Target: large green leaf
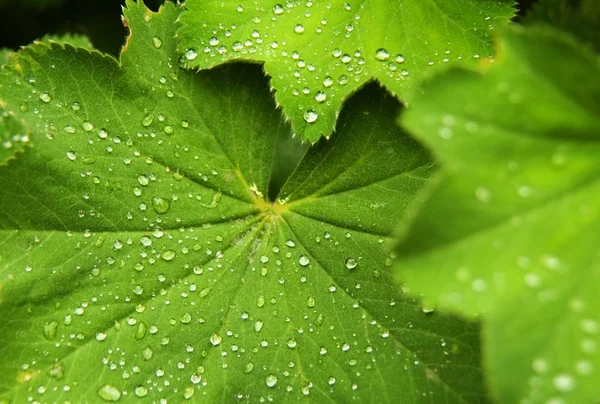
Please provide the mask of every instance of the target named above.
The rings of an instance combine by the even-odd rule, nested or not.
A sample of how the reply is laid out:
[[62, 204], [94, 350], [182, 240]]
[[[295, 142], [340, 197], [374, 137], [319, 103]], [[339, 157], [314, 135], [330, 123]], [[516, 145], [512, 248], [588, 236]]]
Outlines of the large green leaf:
[[6, 63], [7, 63], [9, 54], [11, 53], [11, 50], [6, 48], [2, 48], [4, 49], [0, 49], [0, 66]]
[[[4, 103], [0, 97], [0, 165], [18, 154], [29, 141], [29, 130], [13, 116], [1, 107]], [[64, 45], [68, 44], [73, 46], [77, 46], [92, 49], [92, 45], [86, 37], [79, 35], [52, 36], [48, 35], [39, 41], [35, 41], [33, 45], [37, 46], [43, 43], [52, 43]], [[9, 49], [0, 49], [0, 66], [8, 63], [9, 55], [13, 52]], [[35, 81], [35, 77], [29, 77], [26, 79]], [[22, 106], [21, 108], [26, 108], [26, 106]]]
[[600, 269], [597, 241], [600, 228], [600, 65], [598, 58], [568, 37], [547, 29], [534, 28], [523, 30], [515, 28], [504, 33], [499, 44], [501, 53], [493, 66], [478, 73], [455, 70], [443, 75], [427, 86], [403, 121], [406, 126], [435, 151], [446, 172], [417, 215], [400, 250], [399, 274], [412, 290], [445, 308], [452, 308], [471, 316], [483, 313], [486, 325], [484, 350], [492, 385], [501, 402], [591, 403], [599, 400], [598, 377], [600, 355], [598, 350]]
[[262, 0], [250, 4], [234, 0], [187, 0], [187, 10], [181, 17], [182, 27], [178, 34], [183, 63], [191, 67], [208, 68], [232, 60], [264, 61], [277, 101], [291, 120], [294, 131], [311, 142], [330, 135], [343, 101], [366, 82], [376, 78], [405, 102], [409, 102], [418, 82], [428, 75], [456, 60], [466, 65], [477, 63], [478, 58], [488, 58], [492, 53], [489, 35], [489, 28], [505, 24], [514, 13], [512, 0], [373, 0], [292, 1]]
[[15, 156], [19, 152], [23, 150], [23, 147], [29, 142], [29, 136], [25, 127], [21, 124], [5, 110], [0, 107], [0, 165], [4, 163], [9, 159]]
[[[2, 108], [2, 101], [0, 98], [0, 164], [4, 163], [18, 152], [22, 150], [25, 143], [27, 143], [29, 138], [24, 127], [13, 117], [9, 113]], [[11, 50], [6, 48], [4, 49], [0, 49], [0, 66], [6, 64]]]
[[425, 313], [419, 304], [406, 297], [391, 283], [389, 236], [415, 192], [426, 182], [431, 170], [430, 155], [393, 124], [400, 104], [373, 85], [352, 100], [341, 116], [339, 136], [310, 150], [284, 189], [280, 201], [272, 204], [262, 196], [267, 192], [279, 132], [289, 130], [277, 112], [259, 68], [238, 65], [199, 74], [180, 70], [175, 60], [174, 23], [180, 10], [169, 3], [156, 15], [140, 4], [128, 2], [125, 17], [131, 32], [119, 62], [97, 52], [54, 44], [23, 48], [0, 75], [0, 95], [10, 111], [31, 129], [31, 145], [21, 157], [0, 168], [0, 398], [13, 402], [78, 402], [119, 401], [178, 402], [187, 397], [197, 402], [296, 401], [306, 395], [314, 401], [455, 402], [487, 402], [479, 360], [479, 326], [475, 323], [436, 313]]

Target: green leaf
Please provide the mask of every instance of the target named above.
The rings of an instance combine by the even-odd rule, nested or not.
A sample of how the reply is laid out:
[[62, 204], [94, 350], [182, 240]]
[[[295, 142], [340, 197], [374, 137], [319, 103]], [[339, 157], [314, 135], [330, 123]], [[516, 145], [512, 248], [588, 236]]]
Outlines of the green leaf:
[[32, 144], [21, 157], [0, 168], [0, 319], [0, 398], [13, 402], [42, 401], [80, 402], [158, 400], [210, 402], [298, 400], [308, 394], [313, 401], [373, 401], [374, 393], [383, 402], [487, 402], [480, 365], [479, 324], [436, 313], [425, 313], [417, 302], [405, 297], [391, 281], [389, 235], [409, 202], [431, 173], [430, 155], [393, 124], [400, 108], [398, 102], [373, 85], [351, 101], [341, 116], [339, 136], [310, 150], [284, 189], [279, 203], [265, 201], [280, 131], [290, 131], [277, 112], [259, 68], [237, 65], [199, 74], [179, 69], [175, 59], [174, 22], [180, 11], [170, 2], [157, 14], [129, 1], [124, 15], [131, 32], [119, 62], [94, 51], [52, 44], [27, 47], [14, 56], [0, 77], [0, 96], [32, 130]]
[[11, 50], [6, 48], [2, 48], [4, 49], [0, 49], [0, 66], [6, 64], [8, 61], [8, 57], [11, 52]]
[[[22, 151], [24, 146], [29, 142], [29, 130], [20, 122], [6, 110], [1, 107], [4, 103], [0, 97], [0, 165], [6, 162], [8, 159], [16, 157], [18, 153]], [[57, 36], [47, 35], [39, 41], [35, 41], [33, 45], [38, 45], [42, 43], [52, 43], [64, 45], [69, 45], [89, 49], [93, 49], [91, 42], [85, 36], [66, 34], [68, 35]], [[9, 54], [13, 52], [11, 49], [2, 49], [0, 52], [0, 66], [8, 63]], [[26, 108], [26, 104], [22, 104], [19, 108]], [[28, 80], [35, 80], [35, 77], [29, 77]]]
[[600, 64], [597, 57], [566, 36], [549, 29], [533, 28], [523, 30], [515, 28], [504, 32], [499, 43], [499, 55], [495, 64], [479, 73], [456, 70], [444, 74], [426, 86], [403, 121], [406, 126], [436, 152], [446, 172], [418, 212], [399, 250], [398, 274], [413, 291], [444, 308], [452, 308], [472, 317], [482, 312], [486, 323], [484, 345], [491, 384], [501, 402], [558, 402], [591, 403], [598, 399], [598, 373], [600, 358], [597, 348], [599, 325], [597, 292], [600, 287], [600, 268], [595, 240], [600, 229], [600, 167], [597, 157], [600, 153]]
[[479, 1], [475, 0], [436, 0], [300, 1], [259, 1], [247, 5], [237, 0], [188, 0], [181, 18], [182, 27], [178, 34], [182, 62], [190, 67], [207, 68], [233, 60], [263, 61], [277, 100], [292, 123], [293, 130], [304, 139], [314, 143], [322, 136], [329, 136], [336, 124], [336, 118], [345, 99], [368, 81], [376, 78], [405, 102], [410, 101], [418, 83], [430, 74], [452, 62], [460, 61], [463, 65], [472, 65], [492, 54], [488, 29], [505, 24], [514, 13], [512, 0]]
[[78, 47], [85, 48], [91, 50], [94, 48], [89, 38], [83, 35], [75, 34], [66, 34], [64, 35], [46, 35], [40, 40], [35, 42], [52, 42], [61, 44], [65, 45], [67, 44], [74, 47]]
[[558, 28], [562, 29], [574, 35], [583, 42], [591, 44], [597, 52], [600, 51], [600, 8], [597, 0], [542, 0], [535, 5], [523, 21], [528, 24], [546, 23]]
[[0, 107], [0, 165], [4, 164], [9, 159], [16, 156], [17, 153], [22, 151], [24, 147], [29, 141], [29, 136], [28, 132], [22, 124], [20, 123], [5, 110]]

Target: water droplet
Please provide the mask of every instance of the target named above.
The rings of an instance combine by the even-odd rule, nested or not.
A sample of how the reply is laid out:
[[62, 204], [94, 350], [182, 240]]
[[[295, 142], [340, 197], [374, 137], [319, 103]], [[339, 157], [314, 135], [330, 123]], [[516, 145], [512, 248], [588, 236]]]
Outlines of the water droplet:
[[119, 400], [121, 396], [121, 393], [116, 386], [110, 385], [107, 384], [99, 388], [97, 391], [98, 396], [105, 401], [114, 402]]
[[144, 321], [140, 321], [137, 326], [134, 336], [134, 337], [136, 340], [140, 340], [144, 338], [147, 332], [147, 325]]
[[88, 121], [84, 121], [82, 124], [82, 126], [83, 130], [87, 132], [91, 131], [94, 127], [92, 123]]
[[166, 261], [170, 261], [174, 259], [176, 255], [175, 251], [168, 249], [162, 253], [162, 259]]
[[304, 114], [304, 120], [308, 123], [313, 123], [317, 121], [318, 117], [318, 113], [312, 110], [307, 110]]
[[53, 321], [46, 323], [43, 328], [43, 333], [45, 338], [47, 339], [51, 339], [55, 338], [57, 331], [58, 326], [58, 322], [54, 321]]
[[376, 51], [375, 58], [380, 61], [384, 61], [388, 60], [390, 56], [389, 52], [385, 49], [384, 48], [380, 48]]
[[575, 382], [574, 378], [570, 375], [565, 373], [563, 373], [556, 376], [553, 380], [553, 384], [556, 390], [563, 392], [567, 392], [573, 390], [575, 386]]
[[191, 61], [197, 58], [198, 54], [196, 50], [192, 48], [190, 48], [185, 51], [184, 55], [187, 60]]
[[165, 213], [169, 210], [170, 206], [170, 202], [166, 199], [161, 197], [153, 197], [152, 200], [152, 204], [154, 209], [156, 213], [160, 214], [164, 214]]
[[334, 82], [333, 78], [329, 76], [328, 76], [324, 78], [323, 82], [323, 86], [327, 87], [327, 88], [332, 86]]
[[73, 151], [68, 151], [66, 154], [67, 158], [71, 161], [75, 161], [77, 157], [76, 158], [76, 153]]
[[321, 103], [325, 101], [327, 97], [325, 93], [322, 91], [318, 91], [315, 95], [315, 101]]
[[153, 356], [153, 352], [151, 348], [147, 346], [141, 351], [142, 355], [142, 358], [146, 361], [150, 360]]
[[310, 296], [307, 300], [307, 306], [311, 308], [315, 307], [316, 302], [314, 297]]
[[48, 372], [49, 376], [55, 379], [60, 380], [64, 378], [64, 369], [65, 371], [64, 365], [55, 362]]
[[153, 43], [156, 49], [158, 49], [162, 47], [163, 41], [158, 37], [153, 37]]
[[357, 267], [357, 263], [355, 259], [353, 258], [347, 258], [345, 262], [345, 265], [347, 269], [353, 269]]
[[148, 114], [143, 118], [141, 122], [142, 126], [147, 127], [151, 125], [154, 120], [155, 116], [152, 114]]
[[135, 387], [134, 392], [137, 397], [144, 397], [147, 395], [148, 391], [149, 390], [145, 387], [140, 385], [140, 386]]
[[305, 29], [303, 25], [301, 24], [297, 24], [294, 29], [294, 32], [299, 34], [304, 32]]
[[211, 335], [210, 340], [210, 341], [213, 346], [217, 346], [221, 343], [222, 339], [222, 337], [218, 334], [215, 333]]
[[47, 92], [42, 92], [39, 97], [42, 102], [48, 103], [52, 100], [52, 96]]
[[272, 375], [267, 376], [265, 380], [267, 387], [274, 387], [277, 383], [277, 378], [275, 375], [271, 374]]
[[277, 15], [281, 15], [284, 11], [284, 7], [280, 4], [276, 4], [273, 8], [273, 12]]
[[395, 59], [396, 63], [399, 63], [400, 64], [405, 62], [405, 57], [401, 54], [397, 54], [399, 55], [396, 55]]
[[301, 266], [307, 266], [311, 263], [310, 262], [309, 258], [305, 255], [301, 255], [299, 258], [299, 261], [298, 261]]
[[139, 175], [137, 179], [139, 184], [144, 186], [148, 185], [149, 181], [149, 178], [145, 175]]

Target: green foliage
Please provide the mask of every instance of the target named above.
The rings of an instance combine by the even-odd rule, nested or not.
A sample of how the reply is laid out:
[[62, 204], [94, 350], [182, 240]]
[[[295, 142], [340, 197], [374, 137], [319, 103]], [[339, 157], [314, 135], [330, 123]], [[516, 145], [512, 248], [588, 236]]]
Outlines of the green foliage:
[[[118, 57], [102, 54], [82, 35], [47, 36], [18, 51], [0, 51], [0, 404], [62, 402], [326, 402], [579, 404], [598, 402], [600, 268], [595, 240], [600, 229], [600, 58], [600, 7], [596, 0], [541, 0], [524, 16], [525, 0], [517, 1], [521, 24], [507, 22], [516, 10], [511, 0], [307, 0], [273, 1], [188, 0], [184, 6], [170, 2], [154, 13], [141, 2], [126, 0], [123, 21], [129, 32]], [[100, 49], [118, 49], [108, 38], [116, 32], [100, 14], [73, 19]], [[18, 10], [15, 14], [44, 20], [48, 13]], [[94, 37], [90, 19], [107, 34]], [[60, 10], [87, 8], [73, 1]], [[19, 47], [20, 41], [0, 46]]]
[[477, 73], [455, 70], [444, 74], [425, 87], [402, 123], [433, 149], [443, 166], [445, 173], [419, 210], [399, 251], [398, 273], [415, 293], [423, 293], [426, 298], [444, 308], [451, 308], [472, 317], [482, 313], [485, 319], [485, 350], [491, 383], [501, 402], [594, 402], [598, 397], [597, 370], [600, 366], [600, 356], [596, 348], [599, 331], [597, 291], [600, 287], [600, 268], [595, 240], [600, 226], [600, 168], [597, 157], [600, 153], [600, 63], [597, 56], [583, 49], [569, 37], [549, 29], [505, 30], [499, 41], [500, 54], [496, 64]]
[[27, 131], [24, 126], [19, 123], [14, 117], [10, 116], [9, 112], [1, 108], [0, 109], [0, 166], [23, 149], [24, 145], [28, 142], [29, 139]]
[[0, 66], [6, 64], [8, 60], [8, 57], [11, 52], [9, 49], [0, 49]]
[[259, 1], [252, 5], [234, 0], [187, 0], [187, 11], [182, 14], [179, 49], [184, 56], [182, 62], [191, 67], [208, 68], [232, 60], [264, 61], [277, 100], [292, 123], [294, 131], [310, 142], [315, 142], [322, 136], [329, 136], [336, 123], [336, 117], [345, 99], [372, 78], [376, 78], [405, 102], [410, 102], [420, 80], [449, 64], [475, 65], [478, 59], [492, 56], [489, 28], [504, 25], [513, 15], [513, 0], [480, 1], [476, 0], [436, 0], [302, 1]]
[[42, 38], [39, 42], [43, 42], [54, 43], [65, 45], [69, 45], [73, 47], [79, 47], [89, 49], [93, 49], [93, 45], [88, 38], [82, 35], [72, 34], [67, 34], [63, 35], [47, 35]]
[[76, 402], [159, 400], [210, 402], [247, 400], [295, 400], [307, 395], [315, 401], [371, 401], [374, 393], [384, 402], [488, 402], [480, 366], [479, 325], [450, 315], [427, 313], [391, 282], [389, 238], [406, 207], [433, 171], [430, 155], [395, 125], [400, 103], [373, 85], [351, 99], [342, 112], [337, 136], [310, 149], [274, 204], [265, 200], [280, 132], [289, 132], [275, 108], [260, 71], [254, 67], [232, 66], [198, 74], [180, 69], [175, 62], [174, 23], [180, 11], [170, 2], [156, 15], [140, 4], [129, 2], [124, 14], [131, 32], [119, 62], [98, 52], [51, 43], [35, 43], [11, 58], [0, 79], [0, 93], [9, 110], [30, 128], [32, 147], [0, 169], [3, 206], [0, 217], [2, 256], [0, 263], [0, 357], [0, 397], [11, 402], [70, 400]]

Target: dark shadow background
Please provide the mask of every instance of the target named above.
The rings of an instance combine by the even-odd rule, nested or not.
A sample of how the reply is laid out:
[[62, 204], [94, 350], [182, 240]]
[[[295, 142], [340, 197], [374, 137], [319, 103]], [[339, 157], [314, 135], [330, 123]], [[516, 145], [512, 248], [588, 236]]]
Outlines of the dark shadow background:
[[[94, 47], [102, 51], [117, 55], [124, 41], [126, 32], [121, 21], [121, 8], [126, 0], [42, 0], [0, 0], [0, 48], [9, 48], [16, 49], [48, 34], [60, 35], [67, 33], [76, 33], [86, 35], [92, 42]], [[153, 10], [157, 10], [164, 0], [144, 0], [145, 4]], [[39, 5], [44, 2], [49, 3], [45, 8]]]
[[[41, 0], [0, 0], [0, 48], [6, 47], [15, 49], [47, 34], [79, 33], [88, 37], [96, 48], [102, 51], [117, 55], [124, 40], [126, 33], [120, 18], [121, 8], [125, 0], [43, 0], [49, 4], [45, 7], [40, 6]], [[524, 14], [537, 0], [518, 0], [519, 17]], [[146, 5], [156, 11], [163, 0], [145, 0]]]

